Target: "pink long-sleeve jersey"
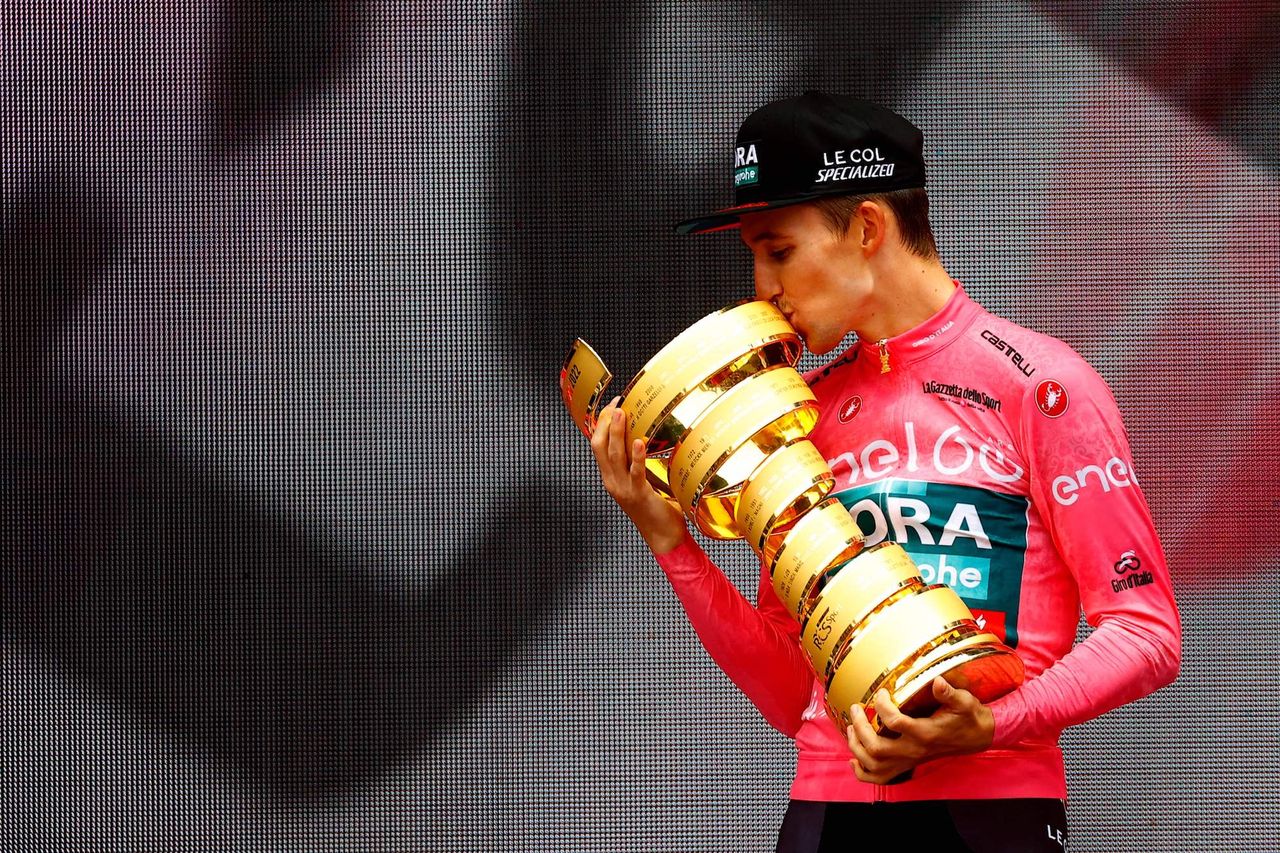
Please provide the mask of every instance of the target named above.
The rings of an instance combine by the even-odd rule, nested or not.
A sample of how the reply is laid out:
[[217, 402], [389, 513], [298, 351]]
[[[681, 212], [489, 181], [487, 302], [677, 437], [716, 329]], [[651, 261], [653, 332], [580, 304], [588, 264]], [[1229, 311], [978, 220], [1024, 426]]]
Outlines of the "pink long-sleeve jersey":
[[[989, 314], [958, 287], [943, 309], [920, 327], [884, 342], [861, 342], [807, 377], [824, 412], [811, 437], [837, 476], [835, 491], [872, 544], [888, 537], [913, 556], [925, 580], [952, 586], [986, 628], [1017, 650], [1028, 678], [1018, 690], [992, 703], [996, 740], [987, 752], [926, 762], [906, 782], [890, 786], [863, 784], [853, 774], [846, 738], [823, 711], [823, 692], [798, 642], [800, 627], [777, 598], [763, 571], [756, 606], [746, 600], [691, 539], [658, 558], [706, 649], [774, 727], [794, 738], [799, 749], [793, 799], [847, 801], [1030, 797], [1066, 798], [1065, 775], [1057, 740], [1062, 730], [1158, 689], [1174, 679], [1180, 658], [1180, 625], [1165, 560], [1138, 482], [1119, 412], [1102, 378], [1065, 344]], [[1073, 649], [1080, 608], [1096, 631]]]

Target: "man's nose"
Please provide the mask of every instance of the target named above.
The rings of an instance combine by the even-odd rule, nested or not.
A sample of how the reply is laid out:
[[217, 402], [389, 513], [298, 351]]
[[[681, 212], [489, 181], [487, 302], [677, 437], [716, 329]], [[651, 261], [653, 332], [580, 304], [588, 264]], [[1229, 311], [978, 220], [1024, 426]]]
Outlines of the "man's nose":
[[755, 293], [757, 299], [767, 301], [776, 297], [780, 292], [777, 282], [767, 269], [757, 261], [754, 265], [754, 273]]

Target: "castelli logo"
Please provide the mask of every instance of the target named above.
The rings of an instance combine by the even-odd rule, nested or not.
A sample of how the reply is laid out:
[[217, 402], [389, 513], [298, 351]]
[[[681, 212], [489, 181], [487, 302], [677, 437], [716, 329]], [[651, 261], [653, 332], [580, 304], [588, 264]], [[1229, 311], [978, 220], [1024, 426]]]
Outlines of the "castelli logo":
[[1040, 412], [1049, 418], [1057, 418], [1066, 412], [1069, 404], [1067, 391], [1063, 385], [1055, 380], [1047, 379], [1040, 382], [1036, 387], [1035, 396], [1036, 404]]
[[843, 423], [847, 423], [857, 416], [862, 407], [863, 401], [860, 396], [856, 395], [847, 399], [842, 405], [838, 413], [839, 420]]

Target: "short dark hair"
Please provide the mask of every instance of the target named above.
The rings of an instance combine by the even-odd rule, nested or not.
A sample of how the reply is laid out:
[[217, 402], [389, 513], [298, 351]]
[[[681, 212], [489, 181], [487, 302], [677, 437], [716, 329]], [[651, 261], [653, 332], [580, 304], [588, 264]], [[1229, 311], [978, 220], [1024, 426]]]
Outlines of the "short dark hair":
[[881, 193], [824, 197], [813, 201], [837, 234], [845, 234], [858, 207], [863, 201], [871, 201], [885, 204], [892, 210], [898, 222], [903, 244], [914, 254], [927, 259], [938, 259], [938, 251], [928, 216], [928, 197], [924, 188], [912, 188]]

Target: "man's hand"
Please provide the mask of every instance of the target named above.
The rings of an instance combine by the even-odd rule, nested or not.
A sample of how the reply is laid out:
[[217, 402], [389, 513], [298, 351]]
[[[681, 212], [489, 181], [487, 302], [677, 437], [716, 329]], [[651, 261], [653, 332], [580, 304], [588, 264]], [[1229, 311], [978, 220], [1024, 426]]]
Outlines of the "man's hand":
[[884, 784], [925, 761], [949, 755], [979, 752], [990, 747], [994, 733], [994, 718], [991, 711], [968, 691], [954, 687], [940, 676], [932, 682], [933, 695], [941, 705], [931, 716], [917, 719], [903, 714], [884, 690], [876, 691], [872, 707], [890, 736], [877, 734], [872, 727], [862, 706], [854, 705], [852, 711], [853, 724], [847, 728], [848, 743], [855, 758], [851, 763], [857, 777], [864, 782]]
[[590, 441], [605, 489], [635, 525], [653, 552], [657, 555], [673, 550], [684, 540], [687, 530], [683, 516], [679, 509], [656, 492], [646, 479], [646, 454], [644, 441], [638, 438], [629, 442], [627, 436], [627, 418], [618, 405], [620, 398], [616, 397], [602, 411]]

